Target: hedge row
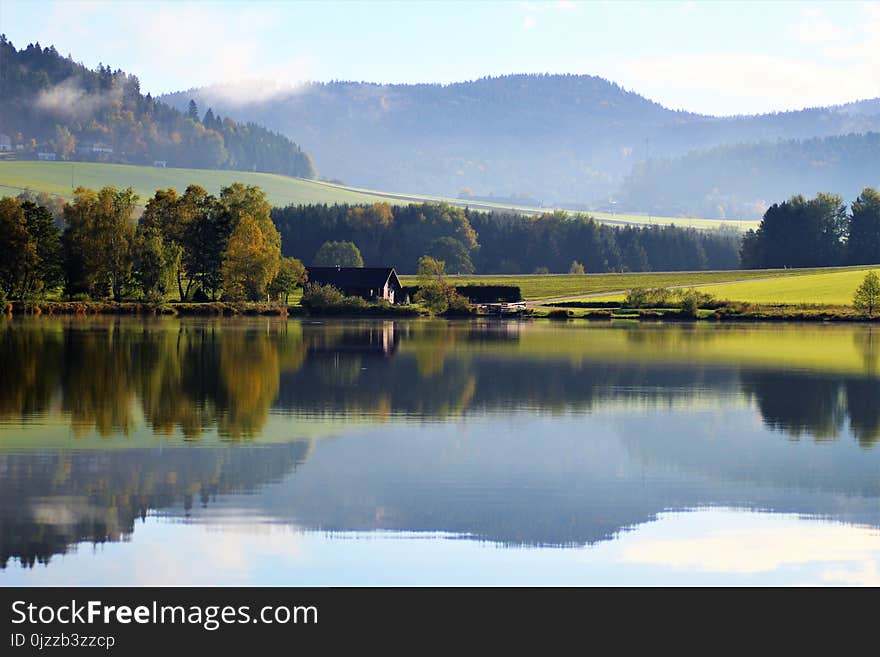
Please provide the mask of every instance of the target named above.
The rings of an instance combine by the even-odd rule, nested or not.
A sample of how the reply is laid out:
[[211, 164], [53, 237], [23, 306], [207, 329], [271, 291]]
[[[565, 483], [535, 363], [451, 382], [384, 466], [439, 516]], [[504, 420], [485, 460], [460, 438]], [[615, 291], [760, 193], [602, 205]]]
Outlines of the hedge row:
[[[519, 286], [477, 284], [475, 285], [462, 285], [456, 286], [456, 291], [461, 295], [468, 298], [471, 303], [477, 304], [499, 302], [515, 302], [522, 301], [521, 290]], [[411, 300], [419, 290], [419, 286], [404, 286], [402, 289], [402, 295], [409, 295]]]

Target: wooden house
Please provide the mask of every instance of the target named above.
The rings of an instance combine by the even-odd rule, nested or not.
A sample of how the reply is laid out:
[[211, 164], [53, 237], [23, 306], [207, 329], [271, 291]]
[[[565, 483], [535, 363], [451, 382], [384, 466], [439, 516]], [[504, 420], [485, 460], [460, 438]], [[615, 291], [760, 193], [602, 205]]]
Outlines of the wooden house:
[[393, 267], [336, 267], [307, 267], [308, 282], [324, 285], [330, 285], [338, 289], [346, 296], [357, 296], [372, 302], [383, 299], [393, 304], [401, 301], [400, 294], [402, 286]]

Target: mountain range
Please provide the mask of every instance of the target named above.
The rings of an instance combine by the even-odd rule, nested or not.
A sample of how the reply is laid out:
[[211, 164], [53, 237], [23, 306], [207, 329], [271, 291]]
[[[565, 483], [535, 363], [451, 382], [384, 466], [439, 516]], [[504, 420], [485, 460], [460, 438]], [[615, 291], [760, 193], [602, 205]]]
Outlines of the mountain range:
[[[764, 204], [798, 193], [815, 193], [813, 176], [775, 175], [790, 166], [787, 161], [768, 162], [768, 144], [796, 141], [815, 151], [819, 169], [827, 147], [822, 138], [880, 131], [880, 98], [843, 105], [757, 115], [717, 117], [672, 110], [598, 76], [549, 74], [494, 77], [452, 84], [379, 84], [364, 82], [309, 83], [285, 92], [267, 95], [238, 93], [234, 85], [185, 90], [162, 98], [171, 105], [183, 109], [192, 101], [238, 119], [257, 122], [294, 138], [314, 156], [322, 173], [352, 185], [393, 191], [500, 198], [534, 198], [547, 205], [592, 209], [753, 218]], [[698, 168], [705, 162], [693, 154], [729, 145], [739, 147], [719, 188], [691, 188], [678, 198], [656, 192], [668, 183], [665, 176], [623, 185], [635, 173], [665, 168], [659, 165], [645, 167], [645, 161], [675, 161], [674, 170]], [[847, 189], [878, 183], [874, 159], [868, 166], [840, 164], [838, 173], [852, 181]], [[751, 189], [737, 169], [746, 158], [749, 170], [771, 168], [780, 184]], [[756, 144], [760, 146], [748, 156], [742, 155]]]
[[584, 75], [507, 75], [451, 84], [380, 84], [365, 82], [309, 83], [285, 90], [253, 83], [192, 89], [156, 98], [141, 92], [137, 76], [102, 65], [93, 71], [50, 48], [31, 43], [20, 51], [0, 35], [0, 149], [15, 159], [64, 159], [277, 173], [314, 179], [319, 169], [326, 180], [388, 192], [461, 198], [466, 202], [497, 201], [505, 205], [543, 206], [619, 213], [757, 219], [768, 205], [797, 193], [836, 192], [851, 202], [864, 186], [880, 186], [880, 99], [869, 99], [849, 104], [758, 115], [717, 117], [670, 109], [600, 77]]

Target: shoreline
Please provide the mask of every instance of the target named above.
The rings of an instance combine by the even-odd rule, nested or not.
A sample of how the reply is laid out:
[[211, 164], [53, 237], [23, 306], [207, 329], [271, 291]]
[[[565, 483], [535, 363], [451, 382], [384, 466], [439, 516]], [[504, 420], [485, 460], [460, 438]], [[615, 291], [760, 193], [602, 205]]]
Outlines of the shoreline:
[[[357, 318], [395, 319], [414, 319], [431, 317], [424, 310], [413, 306], [369, 306], [354, 313], [350, 308], [340, 309], [310, 310], [298, 305], [261, 302], [220, 302], [151, 304], [143, 302], [68, 302], [60, 301], [26, 302], [16, 301], [7, 303], [5, 311], [0, 316], [81, 316], [104, 315], [188, 317], [232, 317], [251, 316]], [[687, 315], [676, 309], [627, 309], [613, 303], [606, 307], [567, 308], [547, 307], [545, 312], [533, 307], [522, 313], [507, 315], [480, 313], [435, 316], [440, 319], [544, 319], [551, 321], [620, 321], [694, 323], [717, 322], [779, 322], [812, 323], [844, 322], [857, 323], [880, 323], [880, 315], [869, 316], [848, 307], [826, 306], [753, 306], [743, 308], [732, 305], [700, 310], [697, 316]]]

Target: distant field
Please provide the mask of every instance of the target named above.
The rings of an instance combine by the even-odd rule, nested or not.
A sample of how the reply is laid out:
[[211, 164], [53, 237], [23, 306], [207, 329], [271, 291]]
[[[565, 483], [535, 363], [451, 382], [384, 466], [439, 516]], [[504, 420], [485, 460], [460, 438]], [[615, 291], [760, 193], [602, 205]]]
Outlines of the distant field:
[[73, 186], [97, 188], [107, 185], [133, 188], [143, 203], [154, 194], [157, 189], [172, 187], [181, 192], [191, 183], [200, 184], [214, 194], [221, 188], [234, 182], [257, 185], [265, 191], [271, 203], [276, 206], [315, 203], [371, 203], [385, 200], [380, 197], [305, 180], [272, 174], [215, 170], [164, 168], [92, 163], [8, 161], [0, 163], [0, 193], [18, 193], [24, 188], [46, 192], [67, 198], [71, 197]]
[[[75, 186], [98, 188], [103, 186], [132, 187], [144, 203], [157, 189], [172, 187], [181, 192], [191, 183], [197, 183], [215, 194], [223, 186], [236, 182], [258, 185], [265, 191], [271, 203], [276, 206], [318, 203], [371, 203], [383, 201], [398, 205], [414, 202], [442, 202], [484, 210], [512, 210], [528, 214], [545, 211], [531, 207], [482, 202], [470, 202], [444, 197], [375, 191], [271, 174], [222, 170], [163, 168], [95, 163], [0, 160], [0, 195], [16, 195], [24, 189], [43, 191], [69, 199]], [[721, 225], [744, 230], [757, 226], [757, 222], [743, 221], [727, 221], [693, 218], [652, 217], [637, 215], [615, 215], [600, 213], [590, 213], [599, 221], [610, 224], [665, 225], [672, 224], [702, 228], [716, 228]]]
[[[779, 270], [746, 270], [691, 272], [665, 272], [573, 275], [558, 274], [544, 275], [499, 275], [451, 276], [450, 281], [460, 284], [519, 285], [525, 300], [531, 301], [626, 290], [636, 287], [654, 288], [659, 287], [684, 286], [766, 278], [781, 279], [818, 278], [817, 274], [844, 277], [846, 284], [841, 283], [841, 294], [845, 294], [850, 282], [854, 281], [853, 290], [864, 275], [863, 270], [871, 267], [852, 268], [793, 269]], [[727, 285], [699, 288], [722, 298], [738, 300], [728, 296], [730, 290], [735, 292], [739, 286], [748, 284], [732, 283]], [[779, 288], [781, 281], [773, 280], [752, 284], [771, 291]], [[401, 276], [404, 285], [415, 285], [418, 281], [416, 276]], [[601, 296], [590, 300], [620, 300], [614, 297]], [[841, 303], [849, 303], [853, 294], [850, 290], [848, 300]], [[831, 301], [815, 301], [812, 303], [836, 303]], [[814, 282], [803, 285], [806, 290]]]

